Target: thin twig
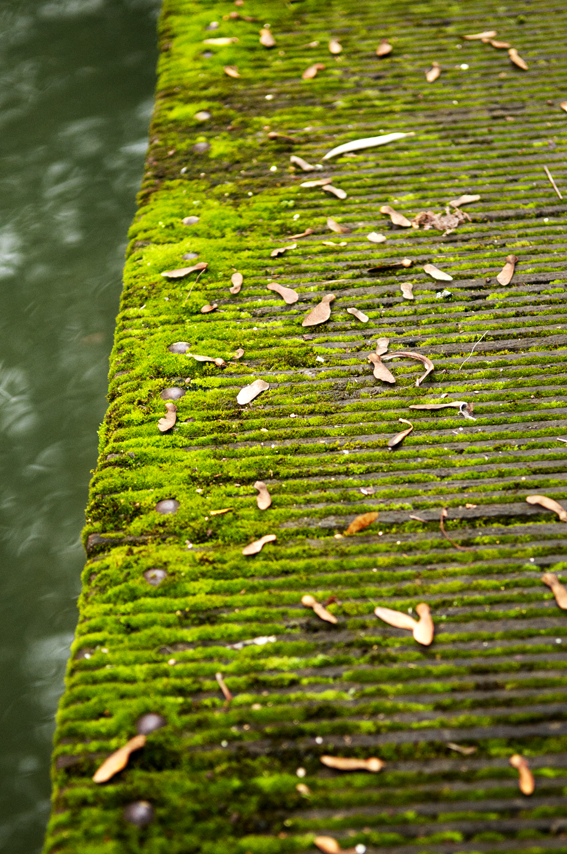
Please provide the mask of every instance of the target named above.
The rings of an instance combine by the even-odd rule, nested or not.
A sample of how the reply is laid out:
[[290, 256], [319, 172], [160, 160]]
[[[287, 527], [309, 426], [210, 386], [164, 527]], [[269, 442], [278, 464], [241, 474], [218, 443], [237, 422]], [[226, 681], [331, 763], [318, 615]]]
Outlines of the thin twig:
[[547, 166], [543, 166], [544, 169], [550, 182], [552, 185], [556, 193], [560, 199], [564, 199], [556, 184]]
[[221, 673], [218, 672], [214, 675], [224, 696], [229, 703], [233, 698], [232, 694], [228, 688], [225, 682]]
[[204, 269], [199, 272], [187, 294], [183, 303], [184, 306], [193, 289], [195, 285], [198, 281], [200, 277], [204, 272], [205, 271]]
[[473, 346], [469, 355], [461, 365], [460, 364], [459, 370], [461, 369], [472, 356], [476, 347], [483, 339], [486, 336], [487, 332], [487, 330], [478, 340]]
[[469, 549], [460, 545], [449, 536], [445, 529], [444, 524], [444, 519], [448, 517], [448, 512], [446, 508], [442, 508], [441, 512], [440, 521], [440, 529], [442, 534], [449, 542], [452, 546], [459, 550], [465, 551]]

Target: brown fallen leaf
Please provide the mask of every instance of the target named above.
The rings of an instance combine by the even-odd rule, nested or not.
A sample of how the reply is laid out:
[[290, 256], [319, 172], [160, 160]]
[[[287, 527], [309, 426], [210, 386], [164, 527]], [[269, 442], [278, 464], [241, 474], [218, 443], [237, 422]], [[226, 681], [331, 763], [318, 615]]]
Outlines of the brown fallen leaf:
[[326, 294], [321, 300], [305, 317], [302, 322], [303, 327], [318, 325], [325, 322], [330, 318], [331, 312], [330, 303], [336, 299], [335, 294]]
[[351, 233], [352, 229], [345, 225], [339, 223], [331, 217], [327, 217], [327, 225], [330, 230], [336, 233], [343, 234]]
[[372, 486], [368, 486], [370, 487], [360, 487], [360, 491], [363, 495], [370, 496], [376, 494], [376, 489]]
[[425, 72], [425, 77], [427, 82], [430, 83], [435, 82], [439, 77], [441, 73], [441, 67], [438, 62], [433, 61], [431, 69]]
[[203, 44], [209, 45], [220, 46], [227, 46], [236, 43], [240, 40], [236, 37], [220, 37], [218, 38], [212, 38], [203, 40]]
[[444, 235], [448, 235], [454, 232], [458, 226], [466, 222], [470, 222], [471, 218], [466, 212], [461, 210], [460, 207], [453, 207], [452, 212], [447, 205], [445, 214], [438, 214], [432, 211], [423, 211], [417, 214], [412, 221], [411, 225], [415, 228], [423, 227], [426, 230], [433, 228], [444, 232]]
[[257, 397], [262, 392], [269, 389], [269, 385], [266, 381], [259, 379], [241, 389], [237, 396], [237, 402], [241, 405], [245, 405], [249, 403]]
[[511, 62], [521, 69], [527, 71], [529, 67], [523, 58], [520, 56], [515, 48], [509, 48], [508, 52]]
[[459, 198], [449, 201], [449, 205], [455, 208], [457, 208], [462, 205], [472, 203], [480, 200], [480, 195], [476, 194], [463, 194]]
[[445, 403], [437, 404], [433, 403], [417, 405], [410, 405], [409, 408], [416, 410], [438, 410], [446, 408], [454, 408], [461, 409], [462, 406], [468, 406], [467, 402], [463, 401], [452, 401]]
[[321, 188], [325, 191], [330, 193], [334, 195], [339, 199], [343, 200], [347, 198], [347, 193], [343, 189], [336, 187], [331, 184], [326, 184]]
[[307, 228], [304, 232], [290, 236], [290, 239], [294, 240], [308, 236], [314, 233], [314, 230], [311, 228]]
[[369, 318], [367, 315], [356, 308], [352, 307], [353, 308], [347, 308], [347, 312], [353, 316], [359, 321], [364, 323], [368, 322]]
[[171, 429], [176, 424], [176, 414], [177, 410], [175, 404], [166, 401], [165, 406], [167, 414], [158, 421], [158, 430], [163, 433]]
[[379, 45], [376, 50], [376, 55], [380, 58], [389, 55], [392, 51], [392, 46], [387, 39], [382, 39]]
[[267, 135], [268, 139], [273, 140], [284, 140], [294, 144], [298, 141], [292, 137], [282, 133], [275, 131], [270, 131]]
[[297, 248], [297, 244], [295, 243], [283, 247], [279, 247], [275, 249], [270, 253], [272, 257], [277, 257], [282, 254], [289, 250]]
[[511, 766], [518, 770], [519, 776], [519, 780], [518, 782], [520, 790], [523, 794], [529, 796], [534, 792], [535, 786], [534, 778], [527, 761], [524, 757], [518, 754], [515, 754], [510, 757], [509, 762]]
[[302, 74], [302, 79], [307, 80], [315, 78], [318, 72], [326, 69], [325, 64], [318, 62], [308, 67]]
[[543, 495], [531, 495], [526, 497], [526, 502], [532, 505], [539, 505], [557, 514], [561, 522], [567, 522], [567, 512], [558, 502], [553, 499]]
[[377, 606], [374, 610], [375, 615], [391, 626], [411, 631], [413, 632], [417, 624], [416, 620], [408, 614], [384, 607]]
[[400, 352], [387, 354], [384, 358], [386, 360], [390, 360], [394, 358], [410, 358], [422, 362], [426, 367], [426, 371], [422, 376], [417, 378], [416, 383], [416, 387], [420, 387], [423, 382], [434, 369], [434, 363], [427, 357], [417, 353], [401, 351]]
[[281, 285], [276, 282], [270, 282], [266, 287], [270, 290], [279, 294], [283, 299], [285, 303], [289, 305], [293, 304], [298, 301], [299, 297], [296, 291], [290, 288]]
[[313, 841], [318, 848], [326, 854], [340, 854], [341, 850], [339, 843], [333, 837], [321, 836], [317, 836]]
[[367, 239], [371, 242], [377, 244], [387, 241], [387, 237], [379, 233], [375, 232], [372, 232], [367, 235]]
[[498, 41], [493, 39], [482, 39], [493, 47], [497, 49], [507, 49], [511, 48], [510, 43], [502, 41]]
[[318, 617], [324, 621], [334, 624], [338, 623], [337, 618], [312, 596], [307, 594], [302, 596], [301, 603], [306, 607], [311, 608]]
[[400, 287], [403, 297], [408, 300], [414, 300], [415, 298], [413, 292], [413, 283], [409, 282], [400, 283]]
[[376, 355], [380, 356], [384, 354], [388, 351], [389, 343], [389, 338], [382, 337], [377, 340], [376, 351]]
[[423, 270], [429, 275], [433, 278], [440, 281], [453, 281], [453, 277], [440, 269], [434, 265], [429, 263], [423, 266]]
[[232, 701], [233, 697], [232, 693], [231, 693], [226, 684], [223, 678], [222, 673], [218, 672], [215, 674], [215, 678], [218, 683], [221, 690], [225, 698], [228, 702]]
[[290, 163], [297, 165], [304, 171], [314, 171], [316, 167], [310, 164], [302, 158], [293, 154], [290, 158]]
[[383, 362], [378, 353], [370, 353], [367, 358], [373, 365], [373, 373], [374, 377], [388, 383], [395, 384], [396, 380], [394, 376]]
[[311, 794], [311, 791], [308, 786], [302, 783], [298, 783], [295, 788], [299, 793], [303, 795], [307, 795]]
[[497, 31], [493, 30], [489, 30], [491, 31], [486, 31], [474, 34], [463, 36], [467, 40], [480, 40], [493, 38], [497, 35]]
[[415, 640], [422, 645], [430, 645], [433, 639], [434, 631], [434, 626], [431, 618], [429, 606], [425, 603], [419, 603], [416, 607], [416, 611], [421, 619], [416, 620], [409, 615], [402, 612], [387, 608], [378, 606], [374, 611], [375, 615], [391, 626], [411, 631]]
[[411, 227], [411, 222], [402, 214], [396, 211], [389, 205], [384, 205], [380, 207], [380, 212], [389, 216], [393, 224], [404, 227]]
[[265, 483], [261, 481], [257, 481], [254, 483], [254, 487], [258, 492], [256, 499], [257, 505], [260, 510], [265, 510], [269, 508], [272, 503], [272, 499]]
[[245, 351], [241, 348], [238, 348], [234, 356], [235, 359], [239, 359], [243, 356]]
[[379, 515], [378, 511], [372, 511], [367, 513], [357, 516], [349, 525], [345, 532], [345, 535], [351, 535], [365, 529], [374, 522], [375, 522]]
[[276, 541], [277, 537], [273, 534], [268, 534], [257, 540], [249, 544], [242, 549], [242, 554], [246, 556], [254, 555], [260, 552], [265, 544]]
[[225, 514], [233, 511], [233, 508], [223, 508], [221, 509], [213, 510], [209, 511], [209, 516], [225, 515]]
[[117, 773], [125, 768], [132, 752], [139, 749], [145, 745], [146, 741], [146, 735], [140, 734], [130, 739], [125, 745], [112, 753], [97, 770], [92, 778], [95, 783], [101, 783], [106, 782], [110, 779]]
[[468, 550], [467, 548], [460, 545], [455, 540], [451, 538], [445, 529], [444, 522], [445, 519], [448, 518], [448, 512], [446, 508], [442, 508], [440, 516], [440, 529], [443, 536], [452, 546], [458, 550], [463, 551]]
[[415, 135], [415, 132], [393, 132], [395, 133], [386, 134], [376, 137], [369, 137], [351, 141], [335, 147], [324, 156], [322, 160], [326, 160], [344, 153], [352, 152], [371, 147], [380, 146], [406, 137]]
[[311, 188], [316, 187], [323, 186], [332, 182], [332, 178], [323, 178], [321, 179], [317, 179], [309, 181], [302, 182], [299, 186], [302, 188]]
[[232, 274], [231, 279], [232, 287], [229, 289], [231, 294], [235, 295], [239, 293], [243, 283], [243, 276], [240, 272], [236, 272]]
[[379, 772], [385, 765], [383, 761], [377, 757], [373, 757], [366, 759], [362, 759], [343, 757], [337, 757], [324, 755], [320, 757], [321, 763], [328, 767], [339, 770], [353, 771], [356, 770], [364, 770], [375, 773]]
[[340, 54], [343, 50], [342, 46], [339, 41], [332, 38], [329, 42], [328, 47], [331, 54], [336, 55]]
[[473, 746], [466, 746], [451, 742], [445, 743], [448, 748], [465, 756], [472, 755], [477, 752], [477, 747]]
[[506, 262], [502, 270], [496, 278], [500, 285], [504, 286], [509, 284], [514, 274], [516, 264], [518, 259], [516, 255], [508, 255], [506, 258]]
[[238, 78], [241, 76], [240, 75], [236, 66], [228, 66], [228, 65], [223, 68], [225, 74], [230, 77], [234, 78]]
[[209, 313], [214, 311], [218, 308], [218, 304], [214, 303], [212, 304], [207, 304], [203, 306], [200, 310], [200, 312], [204, 314]]
[[567, 112], [567, 101], [561, 101], [559, 105], [561, 109]]
[[189, 358], [193, 358], [196, 362], [210, 362], [214, 363], [218, 367], [226, 367], [226, 361], [220, 357], [212, 357], [195, 354], [189, 352], [185, 355]]
[[198, 271], [202, 271], [208, 268], [208, 262], [199, 262], [195, 265], [190, 267], [186, 267], [168, 271], [161, 273], [162, 277], [174, 278], [178, 278], [183, 277], [193, 272]]
[[270, 29], [266, 28], [262, 28], [259, 32], [260, 36], [260, 43], [264, 46], [269, 48], [275, 46], [276, 42], [275, 38], [272, 33]]
[[400, 432], [388, 440], [387, 446], [390, 450], [394, 448], [398, 445], [412, 432], [414, 428], [412, 424], [408, 420], [401, 418], [397, 419], [402, 423], [410, 424], [409, 428], [408, 428]]
[[557, 603], [560, 608], [567, 610], [567, 590], [563, 584], [559, 580], [556, 574], [552, 573], [544, 573], [540, 580], [551, 589]]
[[339, 242], [339, 243], [331, 241], [322, 241], [322, 245], [333, 246], [333, 247], [338, 246], [344, 246], [348, 245], [345, 241]]

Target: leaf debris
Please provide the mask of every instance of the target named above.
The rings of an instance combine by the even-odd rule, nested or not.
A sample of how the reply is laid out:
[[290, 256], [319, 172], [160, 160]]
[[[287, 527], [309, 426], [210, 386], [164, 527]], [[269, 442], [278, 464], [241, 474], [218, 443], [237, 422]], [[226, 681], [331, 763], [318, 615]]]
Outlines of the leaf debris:
[[514, 274], [516, 264], [518, 260], [516, 255], [511, 254], [506, 257], [506, 262], [503, 268], [496, 278], [500, 285], [504, 286], [509, 284]]
[[347, 198], [347, 193], [341, 188], [336, 187], [330, 183], [322, 186], [323, 190], [330, 193], [334, 195], [339, 199], [343, 200]]
[[398, 433], [394, 436], [388, 440], [387, 446], [391, 450], [397, 446], [412, 432], [414, 428], [409, 420], [402, 418], [398, 418], [399, 422], [409, 424], [409, 428], [406, 429]]
[[237, 402], [241, 405], [246, 405], [256, 398], [260, 393], [270, 388], [269, 383], [268, 383], [262, 379], [258, 379], [241, 389], [237, 396]]
[[468, 549], [462, 546], [450, 537], [446, 530], [445, 531], [444, 521], [448, 516], [448, 512], [446, 508], [442, 508], [440, 516], [440, 529], [442, 534], [455, 549], [462, 551], [467, 551]]
[[429, 275], [433, 278], [440, 281], [453, 281], [453, 277], [449, 274], [441, 270], [433, 264], [427, 263], [429, 264], [424, 265], [423, 270]]
[[260, 552], [265, 544], [276, 541], [277, 537], [273, 534], [268, 534], [257, 540], [249, 544], [242, 549], [242, 554], [246, 556], [254, 555]]
[[430, 83], [435, 82], [439, 77], [441, 73], [441, 67], [438, 62], [434, 61], [431, 68], [425, 72], [425, 77], [427, 82]]
[[180, 268], [173, 270], [162, 272], [161, 276], [169, 278], [178, 278], [183, 277], [193, 272], [198, 271], [204, 271], [208, 266], [208, 262], [199, 262], [193, 266], [189, 267]]
[[523, 794], [528, 796], [532, 794], [535, 788], [535, 783], [534, 778], [527, 761], [524, 757], [518, 754], [515, 754], [510, 757], [509, 762], [511, 766], [518, 770], [519, 775], [519, 779], [518, 783], [520, 790]]
[[241, 289], [243, 282], [243, 276], [240, 272], [236, 272], [232, 274], [231, 279], [232, 286], [229, 290], [231, 294], [235, 295], [239, 293]]
[[526, 502], [532, 505], [539, 505], [557, 514], [561, 522], [567, 522], [567, 511], [555, 500], [544, 495], [530, 495], [526, 497]]
[[338, 40], [332, 39], [329, 42], [328, 47], [331, 54], [336, 55], [340, 54], [343, 50], [342, 46]]
[[379, 357], [384, 354], [388, 351], [389, 343], [389, 339], [385, 337], [380, 337], [382, 338], [378, 338], [376, 348], [376, 353]]
[[401, 293], [403, 297], [408, 300], [414, 300], [415, 298], [413, 292], [413, 283], [409, 282], [404, 282], [400, 284]]
[[276, 42], [275, 38], [272, 33], [270, 29], [266, 28], [262, 28], [259, 32], [260, 36], [260, 43], [265, 47], [271, 48], [271, 47], [275, 46]]
[[282, 254], [289, 250], [297, 248], [297, 244], [295, 243], [283, 247], [279, 247], [274, 249], [270, 252], [271, 257], [277, 257]]
[[330, 303], [336, 299], [335, 294], [326, 294], [321, 300], [305, 317], [302, 322], [303, 327], [318, 325], [325, 322], [330, 318], [331, 310]]
[[258, 481], [254, 482], [254, 487], [258, 492], [256, 499], [257, 505], [260, 510], [265, 510], [269, 508], [272, 503], [272, 499], [270, 494], [266, 485], [263, 481]]
[[476, 194], [464, 194], [457, 198], [448, 202], [449, 205], [455, 208], [459, 207], [462, 205], [469, 204], [480, 200], [480, 195]]
[[233, 44], [238, 43], [239, 39], [236, 37], [220, 37], [218, 38], [212, 38], [203, 40], [203, 44], [208, 45], [221, 46], [225, 46]]
[[300, 167], [304, 171], [308, 172], [309, 171], [314, 171], [317, 167], [310, 164], [302, 158], [296, 155], [292, 155], [290, 158], [290, 162]]
[[523, 58], [520, 56], [515, 48], [509, 48], [508, 52], [511, 62], [521, 69], [527, 71], [529, 67]]
[[384, 205], [380, 207], [380, 212], [389, 216], [393, 224], [403, 227], [411, 227], [412, 223], [402, 214], [396, 211], [389, 205]]
[[212, 357], [195, 354], [189, 352], [185, 355], [189, 358], [193, 358], [196, 362], [209, 362], [213, 363], [218, 367], [225, 367], [226, 363], [224, 359], [220, 357]]
[[291, 305], [298, 301], [299, 297], [298, 293], [294, 290], [281, 285], [276, 282], [270, 282], [266, 287], [270, 290], [279, 294], [283, 299], [286, 304]]
[[560, 199], [564, 199], [556, 184], [552, 176], [548, 167], [544, 165], [544, 169], [548, 178], [554, 189], [557, 195]]
[[290, 236], [290, 239], [294, 240], [308, 236], [314, 233], [314, 230], [311, 228], [307, 228], [301, 233], [293, 235]]
[[363, 759], [344, 757], [339, 757], [324, 755], [320, 757], [321, 763], [328, 767], [338, 770], [352, 771], [359, 770], [364, 770], [375, 773], [379, 772], [385, 765], [383, 761], [375, 756], [367, 759]]
[[378, 606], [374, 610], [375, 615], [391, 626], [411, 631], [415, 640], [422, 645], [429, 646], [432, 642], [434, 634], [434, 626], [429, 607], [426, 603], [419, 603], [415, 609], [420, 618], [416, 620], [409, 615], [402, 612], [387, 608]]
[[414, 132], [396, 132], [375, 137], [364, 138], [345, 143], [334, 148], [323, 157], [323, 160], [345, 153], [361, 150], [366, 148], [380, 146], [406, 137], [415, 135]]
[[448, 748], [465, 756], [472, 755], [477, 752], [477, 746], [466, 746], [451, 742], [445, 744]]
[[111, 779], [114, 775], [125, 768], [128, 763], [131, 753], [139, 749], [145, 745], [147, 740], [145, 734], [138, 734], [132, 738], [122, 747], [112, 753], [97, 770], [92, 778], [95, 783], [101, 783], [106, 782]]
[[363, 323], [368, 322], [369, 318], [366, 314], [354, 307], [350, 307], [352, 308], [347, 308], [347, 312], [353, 316], [358, 320]]
[[218, 308], [218, 304], [214, 303], [212, 304], [207, 304], [203, 306], [200, 310], [200, 312], [204, 314], [209, 313], [214, 311]]
[[311, 608], [318, 617], [324, 621], [334, 624], [338, 623], [338, 619], [311, 595], [307, 594], [302, 596], [301, 603], [306, 607]]
[[345, 225], [339, 223], [334, 219], [328, 216], [327, 221], [327, 225], [330, 230], [336, 233], [343, 234], [347, 234], [352, 232], [351, 228]]
[[392, 52], [392, 46], [387, 39], [382, 39], [379, 45], [376, 49], [376, 55], [380, 58], [384, 57], [388, 55]]
[[302, 79], [307, 80], [312, 79], [316, 77], [319, 71], [325, 70], [326, 67], [324, 63], [318, 62], [308, 67], [302, 74]]
[[548, 572], [543, 574], [540, 580], [551, 589], [554, 595], [557, 605], [562, 609], [567, 610], [567, 590], [563, 584], [559, 580], [556, 574]]
[[221, 672], [215, 673], [215, 678], [225, 698], [228, 702], [232, 702], [233, 696], [225, 682], [223, 676]]
[[376, 352], [368, 354], [367, 360], [373, 364], [373, 373], [374, 377], [388, 383], [394, 384], [396, 383], [396, 379], [385, 364], [383, 363], [379, 353]]
[[493, 30], [489, 30], [474, 34], [466, 35], [464, 37], [465, 40], [483, 40], [492, 38], [497, 35], [497, 31]]
[[423, 382], [434, 369], [434, 363], [427, 357], [417, 353], [402, 351], [394, 353], [390, 353], [385, 356], [385, 360], [389, 360], [395, 358], [410, 358], [422, 362], [426, 367], [426, 371], [422, 376], [417, 378], [415, 385], [419, 388]]
[[387, 241], [387, 237], [379, 233], [375, 232], [372, 232], [367, 235], [367, 239], [371, 242], [377, 244]]
[[345, 536], [349, 536], [367, 528], [376, 521], [379, 515], [378, 511], [373, 511], [357, 516], [349, 525], [345, 532]]
[[[325, 854], [340, 854], [341, 850], [339, 843], [333, 837], [321, 836], [316, 836], [313, 843]], [[299, 784], [295, 787], [299, 791], [302, 791], [298, 788], [304, 784]]]
[[158, 420], [158, 430], [163, 433], [171, 429], [175, 425], [177, 416], [176, 417], [177, 408], [172, 402], [166, 402], [165, 405], [166, 411], [166, 415]]
[[223, 68], [225, 74], [230, 77], [235, 78], [240, 78], [240, 75], [236, 66], [230, 66], [228, 65]]

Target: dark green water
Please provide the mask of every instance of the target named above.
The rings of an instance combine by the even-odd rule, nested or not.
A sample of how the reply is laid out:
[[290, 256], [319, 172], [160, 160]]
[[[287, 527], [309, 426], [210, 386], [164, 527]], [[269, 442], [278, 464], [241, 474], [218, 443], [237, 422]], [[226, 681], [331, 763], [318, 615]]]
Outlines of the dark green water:
[[34, 854], [39, 851], [49, 808], [49, 762], [54, 714], [76, 618], [75, 605], [84, 558], [79, 540], [90, 470], [96, 461], [96, 431], [105, 410], [107, 364], [118, 302], [126, 232], [134, 212], [135, 194], [140, 181], [155, 78], [157, 0], [2, 0], [0, 7], [0, 850], [15, 854]]

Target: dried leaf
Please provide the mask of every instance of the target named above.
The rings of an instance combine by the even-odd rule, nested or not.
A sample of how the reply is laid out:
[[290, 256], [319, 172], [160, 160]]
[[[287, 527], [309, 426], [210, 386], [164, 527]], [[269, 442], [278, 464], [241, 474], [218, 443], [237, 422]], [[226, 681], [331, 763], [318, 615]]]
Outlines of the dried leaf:
[[356, 308], [352, 307], [353, 308], [347, 308], [347, 312], [353, 316], [361, 322], [365, 323], [368, 322], [369, 318], [367, 315]]
[[380, 264], [369, 269], [368, 273], [375, 273], [397, 267], [401, 266], [407, 268], [411, 267], [413, 261], [409, 259], [401, 259], [403, 260], [388, 261], [384, 261]]
[[387, 608], [381, 607], [375, 607], [374, 614], [388, 624], [394, 627], [412, 631], [415, 640], [422, 645], [430, 645], [433, 639], [434, 629], [433, 622], [430, 615], [429, 606], [425, 603], [421, 603], [416, 606], [416, 611], [421, 618], [417, 621], [409, 615], [402, 612]]
[[374, 614], [388, 624], [394, 627], [412, 631], [412, 633], [417, 625], [417, 621], [409, 615], [402, 612], [379, 606], [374, 609]]
[[528, 70], [528, 66], [524, 59], [520, 56], [515, 48], [509, 48], [508, 52], [511, 62], [521, 69], [526, 71]]
[[564, 199], [548, 167], [544, 164], [544, 170], [554, 190], [559, 198]]
[[375, 494], [376, 493], [376, 489], [372, 486], [368, 487], [360, 487], [360, 491], [363, 495], [370, 496]]
[[228, 702], [232, 701], [233, 697], [225, 682], [223, 678], [222, 673], [218, 672], [215, 675], [216, 681], [217, 681], [222, 692], [225, 698]]
[[510, 43], [502, 41], [498, 41], [493, 39], [486, 39], [486, 43], [487, 42], [493, 47], [497, 49], [507, 49], [511, 48]]
[[268, 139], [275, 140], [284, 140], [291, 143], [295, 144], [297, 140], [290, 136], [274, 131], [270, 131], [267, 135]]
[[225, 515], [225, 514], [233, 511], [233, 508], [223, 508], [221, 509], [213, 510], [209, 511], [209, 516]]
[[218, 304], [214, 303], [212, 304], [207, 304], [203, 306], [200, 310], [200, 312], [204, 314], [209, 313], [214, 311], [218, 308]]
[[269, 389], [269, 385], [266, 381], [259, 379], [244, 387], [243, 387], [237, 395], [237, 402], [241, 405], [245, 405], [249, 403], [257, 397], [262, 392]]
[[383, 362], [378, 353], [371, 353], [367, 355], [368, 361], [374, 365], [373, 372], [374, 377], [388, 383], [395, 384], [396, 380], [394, 376]]
[[282, 254], [291, 249], [295, 249], [297, 246], [296, 242], [287, 246], [275, 248], [271, 253], [271, 257], [277, 257]]
[[249, 556], [254, 555], [260, 552], [265, 544], [276, 541], [277, 537], [273, 534], [268, 534], [244, 547], [242, 551], [242, 555]]
[[325, 64], [318, 62], [308, 67], [302, 74], [302, 79], [307, 80], [315, 78], [318, 72], [326, 69]]
[[299, 297], [296, 291], [290, 288], [285, 287], [275, 282], [270, 282], [266, 287], [270, 290], [279, 294], [283, 298], [285, 303], [289, 305], [293, 304], [298, 301]]
[[406, 137], [415, 135], [414, 132], [403, 133], [401, 132], [396, 132], [379, 136], [360, 139], [345, 143], [334, 148], [323, 157], [323, 160], [349, 152], [357, 151], [366, 148], [380, 146]]
[[170, 402], [166, 402], [165, 405], [167, 415], [159, 419], [158, 424], [158, 428], [161, 433], [165, 432], [171, 429], [175, 425], [176, 421], [176, 406]]
[[258, 494], [256, 498], [258, 508], [261, 510], [265, 510], [269, 508], [272, 503], [272, 499], [265, 483], [261, 481], [256, 481], [254, 484], [254, 488], [258, 490]]
[[465, 746], [457, 744], [458, 743], [448, 742], [446, 745], [448, 748], [465, 756], [472, 755], [477, 752], [477, 747], [473, 746]]
[[427, 82], [430, 83], [435, 82], [439, 77], [441, 73], [441, 67], [438, 62], [433, 61], [431, 69], [425, 72], [425, 77]]
[[339, 199], [343, 200], [347, 198], [347, 193], [343, 189], [335, 187], [331, 184], [326, 184], [321, 188], [325, 191], [330, 193], [334, 195]]
[[336, 769], [349, 771], [354, 770], [364, 770], [375, 773], [379, 772], [383, 768], [385, 764], [382, 760], [376, 757], [372, 757], [367, 759], [362, 759], [342, 757], [336, 757], [325, 755], [320, 757], [321, 763], [328, 767]]
[[434, 369], [434, 363], [427, 357], [417, 353], [400, 351], [396, 353], [392, 353], [385, 356], [385, 360], [389, 360], [395, 358], [409, 358], [417, 360], [423, 363], [426, 367], [426, 372], [416, 380], [416, 387], [419, 387]]
[[293, 154], [290, 158], [290, 163], [297, 165], [304, 171], [314, 171], [316, 167], [310, 164], [302, 158]]
[[232, 286], [229, 290], [231, 294], [235, 295], [239, 293], [241, 289], [243, 282], [243, 276], [240, 272], [236, 272], [232, 274], [231, 279]]
[[567, 512], [558, 502], [553, 499], [543, 495], [531, 495], [526, 497], [526, 502], [532, 505], [539, 505], [557, 514], [561, 522], [567, 522]]
[[413, 292], [413, 283], [407, 282], [400, 284], [401, 291], [404, 298], [410, 300], [414, 300], [415, 298]]
[[331, 314], [331, 310], [330, 303], [336, 299], [335, 294], [326, 294], [322, 299], [306, 316], [303, 320], [302, 325], [304, 327], [318, 325], [327, 321]]
[[493, 30], [489, 30], [491, 31], [486, 31], [474, 34], [463, 36], [467, 40], [480, 40], [493, 38], [497, 35], [497, 31]]
[[311, 228], [306, 228], [305, 231], [299, 234], [292, 235], [291, 234], [290, 239], [294, 240], [308, 236], [314, 233], [314, 230]]
[[413, 636], [416, 641], [422, 645], [428, 646], [432, 643], [434, 634], [434, 626], [429, 607], [426, 603], [419, 603], [416, 607], [416, 612], [420, 618], [416, 626], [413, 631]]
[[130, 739], [125, 745], [114, 752], [109, 756], [97, 770], [92, 779], [96, 783], [101, 783], [106, 782], [110, 779], [117, 773], [125, 768], [132, 752], [139, 749], [145, 745], [147, 737], [143, 734], [139, 734]]
[[448, 518], [448, 512], [446, 508], [442, 508], [440, 516], [440, 528], [441, 532], [445, 539], [447, 539], [453, 547], [460, 551], [464, 551], [468, 550], [467, 548], [462, 546], [449, 536], [445, 529], [444, 522], [445, 519]]
[[345, 246], [348, 244], [344, 241], [343, 241], [339, 243], [331, 241], [322, 241], [322, 245], [333, 246], [333, 247], [338, 246]]
[[317, 179], [309, 181], [303, 182], [299, 185], [302, 188], [311, 188], [321, 186], [332, 183], [332, 178], [323, 178], [321, 179]]
[[226, 361], [220, 357], [212, 357], [195, 354], [188, 352], [187, 357], [195, 359], [198, 362], [210, 362], [214, 363], [218, 367], [226, 367]]
[[328, 216], [327, 221], [327, 225], [329, 229], [336, 233], [343, 234], [351, 233], [352, 229], [346, 225], [342, 225], [332, 218]]
[[[313, 843], [325, 854], [339, 854], [341, 850], [339, 843], [333, 837], [321, 836], [316, 836]], [[295, 789], [299, 789], [297, 785]]]
[[433, 228], [443, 232], [447, 235], [455, 231], [458, 226], [465, 222], [470, 222], [471, 218], [466, 212], [461, 210], [460, 207], [454, 207], [452, 212], [447, 205], [445, 214], [438, 214], [432, 211], [423, 211], [417, 214], [412, 221], [412, 226], [416, 228], [422, 227], [426, 230]]
[[432, 403], [417, 405], [410, 405], [409, 408], [416, 410], [438, 410], [446, 408], [456, 408], [461, 409], [462, 406], [469, 406], [465, 401], [453, 401], [439, 404]]
[[221, 37], [208, 39], [203, 40], [203, 44], [217, 46], [225, 46], [236, 43], [240, 40], [236, 37]]
[[390, 54], [392, 50], [392, 46], [387, 39], [382, 39], [379, 45], [376, 50], [376, 55], [381, 58]]
[[412, 432], [414, 428], [412, 424], [408, 420], [401, 418], [397, 419], [402, 423], [410, 424], [410, 427], [400, 432], [390, 439], [388, 441], [387, 445], [389, 449], [392, 449], [398, 445]]
[[551, 588], [558, 606], [563, 609], [567, 610], [567, 590], [563, 584], [559, 580], [556, 574], [552, 573], [545, 573], [541, 578], [542, 582]]
[[510, 757], [509, 762], [511, 766], [518, 770], [519, 776], [519, 787], [521, 792], [525, 795], [530, 796], [534, 791], [535, 787], [535, 783], [533, 775], [529, 767], [526, 759], [522, 756], [518, 754], [515, 754]]
[[376, 511], [372, 511], [358, 516], [353, 520], [345, 531], [345, 535], [351, 535], [365, 529], [378, 519], [379, 513]]
[[343, 49], [341, 43], [334, 39], [331, 39], [328, 45], [330, 53], [334, 55], [337, 55], [341, 53]]
[[238, 78], [241, 76], [240, 75], [236, 66], [228, 66], [228, 65], [223, 68], [225, 74], [230, 77], [234, 78]]
[[516, 264], [518, 259], [516, 255], [508, 255], [506, 258], [506, 262], [502, 270], [496, 278], [500, 285], [504, 286], [509, 284], [514, 274]]
[[453, 277], [440, 269], [434, 265], [429, 263], [423, 266], [423, 270], [433, 278], [440, 281], [453, 281]]
[[[311, 791], [308, 786], [302, 783], [298, 783], [295, 788], [298, 792], [303, 795], [307, 795], [311, 794]], [[316, 840], [315, 839], [315, 844], [317, 844]]]
[[301, 602], [304, 606], [312, 609], [321, 620], [334, 624], [338, 623], [338, 619], [311, 595], [304, 595], [301, 600]]
[[411, 227], [411, 222], [402, 214], [396, 211], [389, 205], [384, 205], [380, 208], [380, 212], [384, 214], [389, 215], [391, 220], [393, 224], [404, 227]]
[[567, 101], [562, 101], [559, 105], [561, 109], [563, 109], [566, 113], [567, 111]]
[[235, 359], [239, 359], [243, 356], [245, 351], [241, 348], [239, 348], [236, 352], [234, 356]]
[[378, 356], [382, 356], [384, 354], [388, 351], [389, 343], [389, 338], [382, 337], [377, 340], [376, 353]]
[[379, 233], [375, 232], [372, 232], [367, 235], [367, 239], [371, 242], [377, 244], [385, 242], [387, 239], [387, 237]]
[[270, 29], [266, 28], [263, 28], [259, 31], [260, 35], [260, 42], [263, 46], [268, 47], [272, 47], [276, 45], [276, 41]]
[[161, 273], [162, 277], [174, 278], [178, 278], [183, 277], [193, 272], [198, 271], [202, 271], [208, 268], [208, 262], [199, 262], [195, 265], [190, 267], [181, 268]]
[[475, 202], [480, 200], [480, 195], [476, 194], [469, 194], [471, 195], [463, 194], [459, 198], [449, 201], [449, 205], [455, 208], [457, 208], [463, 205]]

